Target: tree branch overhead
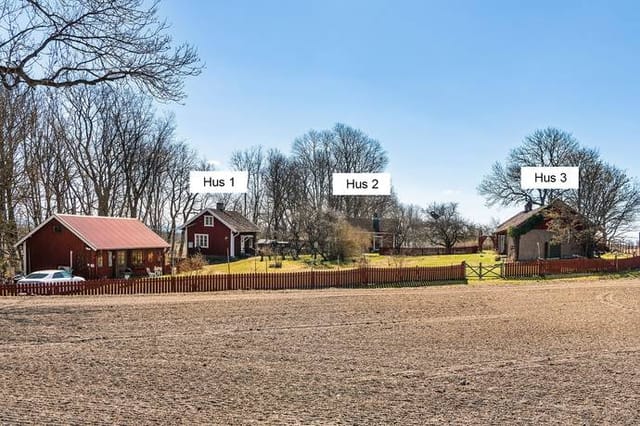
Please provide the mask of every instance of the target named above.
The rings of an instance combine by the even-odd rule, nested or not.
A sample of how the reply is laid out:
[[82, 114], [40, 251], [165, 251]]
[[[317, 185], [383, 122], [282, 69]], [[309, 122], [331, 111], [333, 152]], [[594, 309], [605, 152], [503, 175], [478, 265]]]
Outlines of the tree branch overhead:
[[0, 82], [8, 90], [23, 84], [30, 86], [67, 87], [81, 85], [95, 85], [124, 80], [163, 101], [177, 101], [185, 97], [183, 84], [185, 77], [198, 75], [203, 67], [194, 47], [186, 43], [174, 46], [172, 38], [167, 32], [168, 24], [157, 17], [157, 2], [146, 8], [142, 0], [80, 0], [76, 1], [58, 0], [9, 0], [0, 17]]

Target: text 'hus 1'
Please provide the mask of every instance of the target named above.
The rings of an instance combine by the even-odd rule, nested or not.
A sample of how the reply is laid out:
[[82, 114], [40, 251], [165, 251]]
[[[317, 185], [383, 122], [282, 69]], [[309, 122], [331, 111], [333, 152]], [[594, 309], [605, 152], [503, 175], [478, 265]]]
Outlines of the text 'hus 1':
[[246, 193], [248, 184], [248, 171], [190, 171], [190, 193]]

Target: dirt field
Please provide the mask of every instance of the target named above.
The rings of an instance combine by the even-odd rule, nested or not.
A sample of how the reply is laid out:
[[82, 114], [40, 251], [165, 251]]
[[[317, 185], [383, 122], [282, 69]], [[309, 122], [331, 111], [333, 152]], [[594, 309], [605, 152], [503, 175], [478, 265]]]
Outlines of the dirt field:
[[580, 282], [558, 282], [509, 286], [459, 286], [401, 289], [229, 293], [123, 297], [28, 297], [0, 299], [0, 424], [199, 424], [269, 423], [274, 424], [638, 424], [640, 420], [640, 279]]

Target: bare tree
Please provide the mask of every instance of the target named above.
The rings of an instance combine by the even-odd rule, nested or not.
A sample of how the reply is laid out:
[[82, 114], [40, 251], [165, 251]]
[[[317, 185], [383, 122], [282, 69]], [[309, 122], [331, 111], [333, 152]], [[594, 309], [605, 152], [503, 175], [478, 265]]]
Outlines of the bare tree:
[[18, 230], [16, 220], [16, 212], [21, 196], [21, 187], [24, 177], [23, 171], [25, 166], [20, 147], [24, 140], [32, 134], [35, 127], [36, 111], [31, 93], [24, 91], [10, 91], [0, 88], [0, 262], [5, 270], [5, 258], [12, 262], [17, 258], [13, 245], [18, 240]]
[[264, 156], [261, 146], [254, 146], [246, 149], [233, 151], [230, 162], [232, 168], [237, 171], [247, 171], [248, 175], [248, 182], [247, 191], [242, 197], [241, 203], [243, 204], [243, 214], [257, 224], [260, 216], [262, 204], [262, 170], [264, 166]]
[[[388, 158], [380, 143], [363, 132], [341, 123], [337, 123], [332, 130], [332, 136], [331, 153], [333, 157], [333, 171], [341, 173], [375, 173], [384, 171], [388, 163]], [[390, 203], [390, 197], [386, 196], [379, 197], [373, 196], [342, 196], [331, 198], [331, 207], [344, 213], [348, 217], [361, 217], [370, 216], [376, 212], [381, 213]]]
[[423, 209], [416, 205], [412, 204], [402, 204], [396, 200], [395, 204], [389, 215], [393, 228], [395, 247], [397, 249], [404, 247], [417, 246], [424, 237], [426, 225], [423, 216]]
[[25, 138], [22, 148], [25, 164], [29, 164], [24, 171], [27, 181], [23, 205], [29, 216], [29, 223], [36, 225], [54, 213], [60, 213], [74, 211], [76, 200], [73, 190], [77, 183], [77, 175], [75, 167], [69, 158], [66, 145], [60, 135], [60, 127], [57, 122], [58, 107], [60, 108], [59, 99], [54, 96], [50, 96], [37, 102], [37, 118], [34, 131], [29, 137]]
[[295, 175], [292, 163], [283, 153], [276, 149], [271, 149], [267, 154], [266, 163], [262, 175], [263, 189], [264, 187], [266, 234], [270, 237], [281, 238], [285, 227], [285, 218], [287, 214], [287, 205], [295, 188], [293, 184]]
[[171, 146], [170, 152], [167, 158], [168, 162], [167, 167], [166, 182], [163, 186], [164, 190], [164, 198], [167, 200], [169, 237], [168, 240], [171, 247], [170, 257], [173, 265], [175, 259], [180, 257], [184, 249], [184, 231], [178, 244], [176, 240], [176, 228], [179, 223], [185, 223], [194, 211], [196, 202], [198, 195], [189, 192], [190, 183], [189, 178], [189, 171], [197, 169], [198, 163], [196, 153], [186, 145], [182, 143], [176, 143]]
[[588, 167], [581, 170], [580, 188], [569, 192], [567, 199], [567, 204], [588, 219], [591, 232], [597, 243], [607, 244], [611, 241], [632, 230], [636, 221], [640, 216], [640, 183], [627, 175], [625, 171], [594, 157]]
[[579, 144], [571, 134], [555, 128], [547, 128], [541, 130], [537, 130], [531, 135], [526, 137], [521, 145], [511, 150], [505, 164], [497, 162], [493, 165], [490, 173], [484, 177], [478, 188], [478, 192], [485, 197], [488, 205], [497, 205], [508, 206], [516, 204], [524, 204], [529, 201], [538, 205], [545, 205], [567, 191], [554, 189], [521, 189], [520, 172], [521, 167], [529, 166], [533, 167], [576, 166], [577, 154], [580, 150]]
[[167, 32], [168, 24], [157, 16], [158, 4], [156, 0], [147, 6], [143, 0], [84, 0], [80, 1], [58, 0], [6, 0], [0, 8], [0, 81], [3, 87], [11, 89], [23, 84], [30, 86], [64, 87], [119, 82], [132, 83], [161, 100], [178, 100], [184, 97], [183, 84], [184, 77], [198, 75], [202, 68], [196, 50], [186, 43], [173, 48], [173, 40]]
[[124, 210], [123, 172], [124, 170], [122, 146], [119, 142], [117, 128], [114, 122], [119, 104], [119, 93], [107, 87], [92, 88], [83, 87], [68, 91], [65, 101], [65, 109], [61, 114], [60, 121], [66, 132], [62, 135], [72, 162], [83, 177], [83, 183], [90, 187], [89, 196], [95, 195], [95, 205], [90, 204], [92, 199], [82, 200], [91, 211], [104, 216], [110, 215], [121, 216]]
[[427, 208], [428, 216], [427, 220], [428, 232], [428, 237], [431, 243], [442, 246], [446, 249], [447, 253], [451, 253], [454, 246], [457, 242], [463, 241], [471, 235], [469, 223], [462, 218], [458, 211], [458, 207], [457, 203], [432, 203]]
[[298, 183], [302, 189], [308, 202], [313, 210], [322, 210], [328, 207], [331, 190], [330, 186], [332, 173], [335, 170], [331, 151], [333, 135], [328, 131], [319, 131], [312, 130], [297, 139], [293, 142], [292, 157], [296, 167], [303, 171], [300, 176], [303, 180]]

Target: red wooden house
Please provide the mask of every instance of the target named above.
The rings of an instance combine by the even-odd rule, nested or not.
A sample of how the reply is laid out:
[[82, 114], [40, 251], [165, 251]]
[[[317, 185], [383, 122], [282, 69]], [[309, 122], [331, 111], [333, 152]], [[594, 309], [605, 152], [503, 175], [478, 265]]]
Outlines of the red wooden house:
[[238, 212], [225, 210], [219, 202], [216, 209], [208, 208], [203, 210], [184, 224], [181, 228], [186, 236], [187, 252], [189, 256], [199, 253], [207, 257], [235, 257], [254, 254], [256, 238], [259, 228]]
[[70, 267], [75, 275], [79, 275], [88, 279], [121, 277], [129, 270], [134, 275], [147, 275], [147, 270], [152, 271], [165, 266], [165, 253], [169, 246], [164, 240], [137, 219], [94, 216], [55, 214], [47, 219], [18, 242], [16, 246], [21, 252], [23, 260], [23, 269], [25, 273], [42, 269], [55, 269], [61, 267]]

